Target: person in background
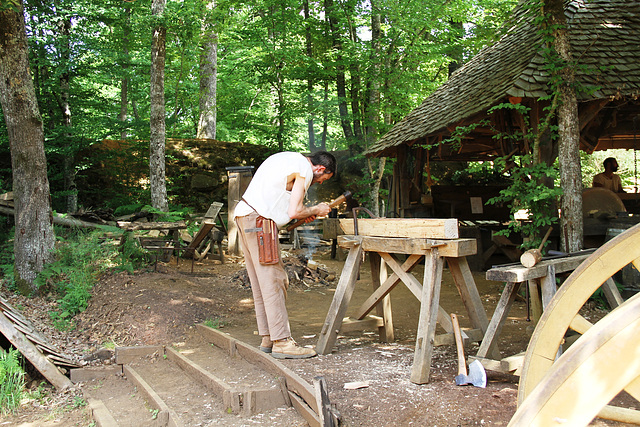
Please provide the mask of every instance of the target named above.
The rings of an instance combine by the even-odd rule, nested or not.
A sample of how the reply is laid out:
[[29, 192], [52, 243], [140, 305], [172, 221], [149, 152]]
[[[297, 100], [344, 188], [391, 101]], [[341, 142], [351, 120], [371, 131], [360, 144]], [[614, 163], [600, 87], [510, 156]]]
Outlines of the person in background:
[[615, 158], [611, 157], [604, 160], [603, 164], [605, 171], [594, 176], [592, 187], [602, 187], [610, 190], [616, 193], [623, 193], [625, 192], [623, 188], [620, 176], [614, 173], [618, 171], [618, 164]]
[[[315, 183], [320, 184], [334, 175], [336, 171], [336, 160], [332, 154], [322, 151], [308, 156], [293, 152], [283, 152], [275, 154], [266, 159], [257, 170], [241, 200], [235, 208], [235, 219], [239, 232], [241, 245], [252, 290], [259, 334], [262, 338], [260, 349], [276, 358], [308, 358], [316, 355], [315, 350], [299, 346], [291, 336], [287, 310], [285, 304], [288, 279], [281, 258], [277, 238], [277, 228], [283, 227], [293, 219], [297, 220], [304, 219], [309, 222], [320, 216], [326, 216], [331, 210], [328, 204], [322, 203], [311, 206], [303, 206], [304, 198], [310, 186]], [[263, 238], [272, 237], [276, 240], [271, 247], [277, 246], [276, 260], [260, 258], [260, 246]], [[275, 231], [267, 236], [258, 233], [265, 232], [267, 228]]]

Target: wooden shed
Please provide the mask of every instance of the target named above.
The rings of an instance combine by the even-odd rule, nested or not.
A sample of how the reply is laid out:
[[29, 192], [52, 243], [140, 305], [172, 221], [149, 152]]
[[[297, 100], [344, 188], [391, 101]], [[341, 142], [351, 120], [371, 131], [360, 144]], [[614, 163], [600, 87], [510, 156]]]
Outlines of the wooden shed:
[[[486, 47], [456, 72], [444, 84], [365, 152], [369, 156], [397, 157], [390, 193], [389, 210], [402, 217], [425, 215], [425, 207], [432, 203], [450, 210], [451, 216], [481, 218], [473, 213], [474, 199], [484, 207], [483, 215], [499, 215], [487, 211], [486, 201], [497, 189], [485, 188], [484, 194], [469, 188], [441, 189], [426, 184], [425, 173], [430, 162], [488, 160], [498, 157], [530, 152], [529, 139], [500, 137], [535, 132], [549, 102], [539, 99], [549, 94], [549, 76], [541, 50], [541, 38], [530, 14], [521, 2], [515, 9], [500, 38], [494, 45]], [[640, 142], [636, 134], [640, 128], [640, 2], [620, 0], [567, 1], [565, 10], [573, 54], [576, 62], [577, 80], [584, 89], [578, 93], [581, 138], [579, 147], [587, 152], [612, 148], [637, 149]], [[550, 164], [557, 155], [557, 143], [548, 140], [541, 148], [541, 157]], [[528, 118], [511, 108], [490, 109], [500, 104], [522, 104], [531, 109]], [[467, 132], [457, 142], [448, 141], [459, 127], [467, 127]]]

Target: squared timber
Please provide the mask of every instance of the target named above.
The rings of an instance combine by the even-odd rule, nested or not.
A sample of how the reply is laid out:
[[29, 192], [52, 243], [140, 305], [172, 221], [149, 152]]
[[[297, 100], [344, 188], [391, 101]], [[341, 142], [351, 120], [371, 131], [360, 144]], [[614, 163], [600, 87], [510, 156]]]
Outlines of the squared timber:
[[[358, 219], [358, 235], [365, 236], [392, 237], [406, 237], [423, 238], [446, 239], [455, 239], [459, 237], [458, 223], [457, 219], [452, 218], [444, 219], [420, 218], [411, 219], [405, 218], [373, 218], [371, 219]], [[340, 219], [340, 226], [346, 235], [351, 235], [355, 234], [354, 223], [354, 219]]]

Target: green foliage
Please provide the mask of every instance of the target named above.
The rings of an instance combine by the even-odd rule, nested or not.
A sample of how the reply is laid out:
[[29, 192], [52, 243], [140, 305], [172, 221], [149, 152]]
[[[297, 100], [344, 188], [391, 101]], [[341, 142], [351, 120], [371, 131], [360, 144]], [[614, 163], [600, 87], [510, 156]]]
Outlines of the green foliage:
[[[149, 193], [143, 181], [128, 182], [133, 161], [109, 162], [108, 154], [97, 148], [104, 139], [129, 141], [131, 158], [143, 158], [148, 151], [150, 105], [149, 92], [149, 32], [159, 18], [167, 29], [165, 79], [166, 137], [194, 138], [199, 120], [200, 64], [203, 47], [202, 26], [212, 28], [218, 37], [217, 139], [246, 142], [298, 151], [310, 150], [308, 124], [313, 123], [316, 142], [324, 138], [328, 149], [364, 148], [366, 142], [385, 132], [447, 79], [449, 62], [462, 63], [499, 35], [499, 29], [516, 0], [446, 1], [434, 0], [397, 2], [386, 0], [374, 3], [375, 11], [368, 2], [333, 2], [309, 1], [309, 16], [300, 13], [300, 2], [267, 0], [252, 2], [218, 1], [212, 9], [207, 1], [191, 0], [168, 2], [162, 18], [153, 17], [148, 3], [107, 0], [64, 0], [57, 2], [24, 2], [31, 68], [46, 135], [45, 146], [54, 209], [65, 211], [64, 200], [71, 190], [64, 178], [75, 175], [80, 206], [116, 207], [136, 203], [149, 204]], [[11, 170], [7, 162], [9, 149], [5, 121], [0, 119], [0, 189], [11, 188]], [[97, 166], [105, 164], [117, 183], [103, 187], [88, 186]], [[371, 17], [375, 14], [382, 16], [379, 50], [370, 41]], [[65, 123], [61, 101], [64, 89], [61, 83], [67, 78], [72, 123]], [[352, 130], [359, 127], [352, 140], [347, 140], [338, 107], [342, 103], [349, 109], [343, 119], [350, 121]], [[374, 85], [380, 89], [380, 105], [375, 112], [369, 111], [369, 91]], [[338, 70], [344, 70], [346, 94], [337, 95]], [[174, 194], [186, 193], [185, 186], [173, 186], [173, 176], [167, 175], [168, 187]], [[59, 30], [64, 22], [72, 24], [67, 35]], [[126, 83], [126, 105], [121, 105], [121, 96]], [[14, 0], [2, 0], [2, 6], [18, 3]], [[329, 13], [336, 20], [328, 26]]]
[[[531, 155], [522, 157], [520, 166], [514, 167], [512, 173], [513, 183], [508, 188], [501, 190], [499, 196], [489, 199], [486, 203], [493, 204], [505, 204], [510, 208], [511, 218], [507, 229], [499, 231], [505, 235], [509, 235], [513, 232], [532, 238], [521, 245], [523, 249], [538, 247], [541, 241], [540, 230], [545, 230], [550, 226], [558, 222], [558, 218], [554, 211], [557, 199], [562, 193], [561, 188], [550, 188], [542, 183], [544, 179], [557, 177], [559, 171], [543, 163], [531, 164]], [[520, 211], [528, 212], [528, 220], [519, 220], [515, 218], [515, 214]]]
[[5, 415], [12, 413], [19, 407], [24, 388], [24, 382], [25, 372], [21, 365], [19, 357], [20, 355], [19, 351], [12, 348], [6, 351], [0, 347], [0, 414]]
[[204, 321], [204, 325], [210, 328], [216, 329], [220, 329], [224, 327], [226, 324], [221, 318], [216, 318], [212, 319], [207, 319]]
[[[53, 291], [59, 296], [57, 309], [49, 313], [56, 327], [61, 330], [69, 330], [74, 328], [73, 317], [86, 309], [93, 287], [100, 275], [108, 269], [122, 269], [132, 272], [144, 262], [144, 252], [134, 245], [130, 239], [126, 239], [120, 251], [114, 243], [118, 240], [103, 239], [103, 231], [89, 231], [77, 229], [73, 230], [58, 229], [56, 233], [58, 240], [55, 253], [55, 261], [47, 265], [38, 276], [35, 282], [40, 292]], [[123, 231], [113, 228], [120, 233]]]
[[12, 228], [8, 231], [0, 234], [0, 272], [2, 276], [2, 279], [6, 286], [11, 289], [15, 289], [14, 272], [14, 249], [13, 245], [14, 233], [14, 229]]
[[170, 206], [169, 210], [165, 212], [155, 208], [149, 205], [145, 205], [141, 210], [141, 211], [150, 213], [156, 216], [157, 221], [164, 222], [175, 222], [187, 219], [191, 216], [193, 212], [191, 208], [178, 206]]
[[451, 175], [450, 179], [452, 185], [477, 185], [498, 184], [502, 184], [511, 182], [500, 170], [496, 168], [493, 162], [486, 161], [482, 162], [469, 162], [464, 170], [455, 170]]

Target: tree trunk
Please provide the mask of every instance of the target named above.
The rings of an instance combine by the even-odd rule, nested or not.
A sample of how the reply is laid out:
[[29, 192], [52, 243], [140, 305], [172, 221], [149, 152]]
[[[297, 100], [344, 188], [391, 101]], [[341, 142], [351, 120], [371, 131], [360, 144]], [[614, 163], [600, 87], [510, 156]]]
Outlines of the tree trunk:
[[[197, 134], [197, 138], [201, 138], [216, 139], [216, 133], [217, 84], [217, 45], [218, 39], [217, 35], [213, 30], [212, 25], [209, 21], [210, 18], [206, 17], [202, 25], [202, 50], [200, 60], [200, 97], [199, 101], [200, 113]], [[207, 2], [207, 9], [212, 10], [215, 6], [214, 1]]]
[[335, 66], [336, 78], [336, 83], [338, 99], [338, 108], [342, 129], [348, 144], [352, 144], [354, 135], [352, 130], [348, 112], [346, 92], [346, 86], [345, 67], [343, 63], [342, 45], [338, 28], [338, 23], [335, 14], [333, 0], [324, 0], [325, 11], [329, 24], [330, 34], [332, 42], [333, 48], [336, 54]]
[[[153, 207], [163, 211], [168, 210], [165, 174], [165, 108], [164, 85], [164, 75], [166, 48], [166, 29], [163, 23], [153, 29], [151, 57], [150, 120], [150, 179], [151, 201]], [[162, 17], [165, 6], [165, 0], [152, 0], [152, 14], [158, 18]]]
[[75, 162], [75, 148], [73, 145], [73, 135], [71, 129], [72, 124], [70, 106], [70, 75], [68, 71], [70, 63], [70, 41], [71, 19], [67, 17], [62, 17], [58, 25], [59, 27], [58, 39], [60, 40], [60, 53], [63, 60], [62, 65], [64, 70], [61, 74], [59, 80], [60, 92], [59, 101], [59, 106], [62, 118], [62, 126], [68, 130], [65, 133], [63, 169], [64, 176], [65, 204], [66, 212], [70, 213], [77, 212], [78, 208], [78, 194], [75, 179], [76, 175]]
[[0, 91], [0, 100], [8, 132], [12, 161], [13, 185], [15, 208], [14, 270], [16, 283], [21, 293], [38, 292], [34, 282], [37, 275], [52, 258], [55, 239], [51, 218], [50, 193], [44, 149], [44, 133], [29, 67], [27, 42], [22, 3], [20, 2], [16, 11], [11, 8], [0, 9]]
[[127, 123], [128, 89], [129, 82], [128, 71], [130, 61], [129, 52], [130, 19], [131, 15], [131, 8], [126, 7], [124, 12], [126, 21], [123, 30], [123, 37], [122, 41], [123, 45], [123, 52], [126, 59], [121, 65], [123, 76], [121, 80], [120, 112], [118, 118], [122, 125], [120, 137], [123, 140], [127, 138]]
[[577, 100], [575, 92], [575, 73], [572, 63], [572, 56], [566, 20], [564, 13], [564, 2], [560, 0], [545, 0], [546, 11], [551, 14], [551, 24], [554, 28], [554, 47], [564, 64], [563, 68], [556, 72], [562, 78], [558, 88], [559, 94], [558, 120], [559, 132], [559, 158], [561, 185], [563, 192], [561, 203], [562, 246], [564, 251], [571, 252], [580, 250], [583, 246], [583, 224], [582, 201], [581, 166], [579, 154], [579, 140], [580, 136]]
[[[378, 129], [380, 101], [380, 85], [379, 81], [381, 68], [382, 59], [380, 53], [381, 23], [381, 16], [377, 8], [376, 3], [372, 0], [371, 32], [372, 56], [371, 60], [372, 68], [370, 75], [371, 80], [369, 83], [369, 100], [367, 108], [366, 142], [368, 146], [376, 141], [378, 137]], [[382, 157], [375, 161], [370, 158], [367, 159], [368, 171], [373, 182], [370, 189], [371, 209], [376, 216], [380, 216], [379, 201], [379, 193], [381, 181], [384, 173], [384, 169], [386, 158]]]
[[[312, 152], [318, 151], [318, 146], [316, 148], [314, 122], [314, 104], [313, 99], [314, 75], [310, 68], [307, 78], [307, 106], [308, 116], [307, 120], [308, 136], [308, 143], [309, 151]], [[303, 9], [305, 21], [305, 40], [306, 54], [309, 59], [310, 63], [313, 61], [313, 55], [311, 31], [309, 1], [305, 0], [303, 2]]]

